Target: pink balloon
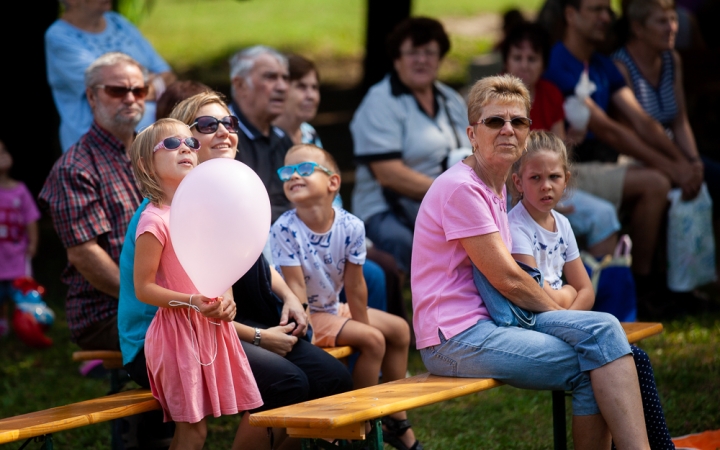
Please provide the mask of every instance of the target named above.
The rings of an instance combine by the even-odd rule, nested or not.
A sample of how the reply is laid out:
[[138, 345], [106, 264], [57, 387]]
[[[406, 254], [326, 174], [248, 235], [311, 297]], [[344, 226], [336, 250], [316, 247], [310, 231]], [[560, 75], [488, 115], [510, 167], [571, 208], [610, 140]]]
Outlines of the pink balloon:
[[181, 182], [173, 198], [170, 214], [170, 236], [179, 261], [196, 287], [203, 295], [212, 298], [222, 295], [256, 262], [264, 247], [269, 233], [271, 213], [268, 194], [261, 180], [253, 170], [239, 161], [221, 158], [207, 161], [193, 169]]

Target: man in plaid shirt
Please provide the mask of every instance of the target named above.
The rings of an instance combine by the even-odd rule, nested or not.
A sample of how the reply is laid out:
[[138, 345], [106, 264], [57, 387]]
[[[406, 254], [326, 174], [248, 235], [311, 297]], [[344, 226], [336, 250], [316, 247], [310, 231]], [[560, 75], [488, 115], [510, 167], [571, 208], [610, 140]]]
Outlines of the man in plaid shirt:
[[118, 260], [129, 221], [142, 200], [136, 185], [128, 153], [138, 124], [145, 110], [144, 99], [148, 92], [140, 64], [123, 53], [106, 53], [91, 64], [85, 72], [86, 95], [94, 116], [94, 121], [89, 131], [56, 162], [39, 196], [41, 206], [50, 213], [55, 229], [67, 251], [68, 265], [62, 275], [62, 281], [68, 285], [66, 312], [72, 340], [85, 350], [103, 349], [119, 350], [117, 315], [119, 288], [119, 275]]

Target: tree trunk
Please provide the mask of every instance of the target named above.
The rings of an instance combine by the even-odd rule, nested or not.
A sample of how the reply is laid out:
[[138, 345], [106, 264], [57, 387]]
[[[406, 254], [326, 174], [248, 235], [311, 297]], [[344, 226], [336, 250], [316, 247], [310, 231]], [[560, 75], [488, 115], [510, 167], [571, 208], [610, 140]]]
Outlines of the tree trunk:
[[388, 73], [392, 66], [392, 62], [387, 54], [385, 43], [387, 36], [399, 22], [410, 16], [411, 10], [411, 0], [367, 0], [367, 17], [366, 38], [363, 80], [362, 84], [363, 92], [383, 78]]

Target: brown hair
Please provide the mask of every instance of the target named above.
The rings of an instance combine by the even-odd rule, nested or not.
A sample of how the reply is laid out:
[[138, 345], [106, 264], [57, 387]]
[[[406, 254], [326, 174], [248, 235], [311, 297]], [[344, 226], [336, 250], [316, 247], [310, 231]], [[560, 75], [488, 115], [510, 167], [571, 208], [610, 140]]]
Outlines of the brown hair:
[[440, 49], [440, 58], [443, 58], [450, 48], [450, 42], [442, 24], [438, 21], [434, 19], [426, 17], [411, 17], [401, 21], [388, 36], [386, 42], [386, 47], [388, 54], [392, 60], [397, 60], [400, 56], [400, 48], [407, 38], [411, 39], [413, 47], [416, 47], [424, 45], [434, 41], [438, 42]]
[[529, 115], [531, 105], [529, 93], [522, 81], [518, 78], [509, 74], [499, 75], [486, 77], [479, 80], [473, 85], [468, 97], [468, 117], [470, 125], [473, 126], [478, 122], [482, 114], [482, 109], [490, 102], [521, 104], [525, 109], [527, 115]]
[[194, 95], [205, 92], [213, 92], [210, 87], [200, 82], [191, 80], [176, 81], [169, 85], [157, 101], [156, 108], [156, 120], [164, 118], [170, 117], [172, 110], [182, 101]]
[[153, 160], [154, 148], [161, 140], [173, 134], [177, 126], [187, 127], [187, 125], [175, 119], [166, 118], [159, 120], [145, 129], [137, 135], [130, 149], [130, 156], [135, 176], [142, 195], [148, 199], [157, 206], [161, 205], [164, 197], [164, 193], [158, 182], [155, 178], [155, 169]]
[[320, 78], [319, 73], [315, 64], [310, 60], [300, 55], [294, 54], [287, 55], [289, 76], [289, 81], [296, 81], [301, 79], [311, 72], [314, 72], [319, 84]]
[[[572, 179], [569, 175], [572, 169], [572, 165], [567, 148], [561, 139], [552, 132], [539, 130], [532, 130], [528, 135], [526, 142], [526, 150], [518, 160], [512, 166], [511, 173], [520, 176], [526, 162], [531, 157], [543, 151], [547, 151], [558, 155], [563, 166], [569, 188]], [[513, 201], [513, 205], [519, 201], [519, 194], [511, 177], [509, 183]]]

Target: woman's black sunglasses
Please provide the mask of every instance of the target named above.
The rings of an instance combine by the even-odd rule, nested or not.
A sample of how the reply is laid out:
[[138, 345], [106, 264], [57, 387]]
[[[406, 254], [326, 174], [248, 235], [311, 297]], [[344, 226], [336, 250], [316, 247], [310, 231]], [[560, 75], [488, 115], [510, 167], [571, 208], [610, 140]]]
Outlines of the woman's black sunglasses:
[[196, 119], [194, 123], [189, 126], [191, 128], [196, 125], [198, 132], [204, 134], [211, 134], [216, 132], [220, 123], [224, 126], [229, 133], [237, 133], [239, 128], [239, 119], [234, 116], [230, 115], [218, 120], [211, 116], [201, 116]]
[[512, 128], [517, 129], [526, 129], [530, 127], [532, 123], [531, 119], [524, 117], [515, 117], [509, 120], [505, 120], [504, 118], [497, 116], [492, 116], [476, 122], [476, 124], [483, 124], [489, 128], [494, 129], [501, 129], [507, 122], [511, 123]]

